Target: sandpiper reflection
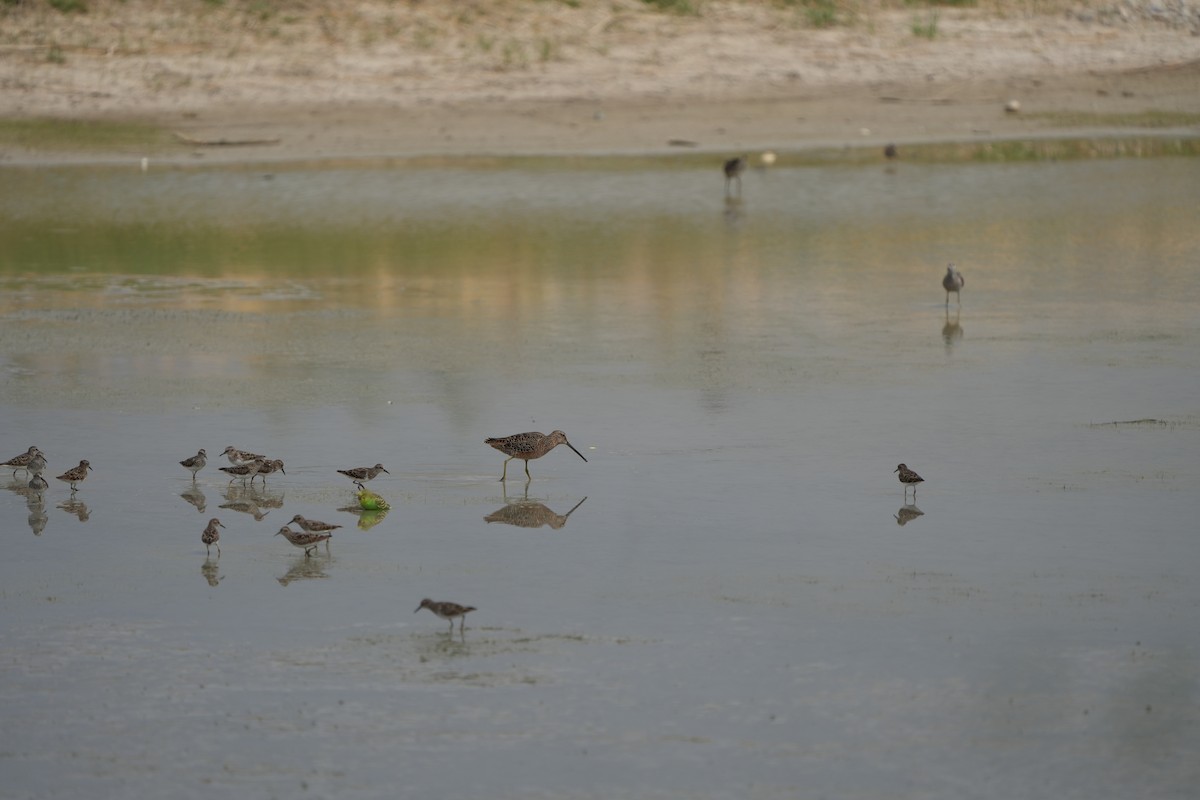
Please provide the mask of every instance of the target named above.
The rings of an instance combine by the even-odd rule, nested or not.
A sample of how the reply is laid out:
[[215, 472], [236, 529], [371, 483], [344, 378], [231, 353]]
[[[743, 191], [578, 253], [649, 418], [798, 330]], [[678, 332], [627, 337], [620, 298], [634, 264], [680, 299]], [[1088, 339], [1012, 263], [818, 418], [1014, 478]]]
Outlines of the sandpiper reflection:
[[219, 575], [219, 562], [207, 557], [201, 568], [201, 573], [210, 587], [216, 587], [224, 576]]
[[894, 516], [898, 525], [903, 526], [925, 514], [914, 504], [904, 504]]
[[222, 494], [226, 502], [220, 505], [220, 508], [247, 514], [253, 517], [256, 521], [260, 521], [268, 515], [270, 508], [279, 508], [282, 504], [282, 491], [269, 492], [265, 489], [246, 486], [228, 485]]
[[586, 496], [565, 514], [559, 515], [542, 503], [526, 499], [512, 501], [483, 518], [488, 523], [496, 522], [525, 528], [537, 528], [548, 526], [555, 530], [563, 528], [569, 517], [587, 498]]
[[200, 514], [206, 511], [207, 500], [205, 495], [198, 485], [194, 483], [179, 494], [180, 497], [194, 507]]
[[69, 514], [74, 515], [81, 522], [86, 522], [90, 517], [90, 511], [87, 505], [82, 501], [75, 499], [75, 495], [73, 491], [69, 499], [57, 505], [57, 508], [65, 511]]
[[301, 556], [295, 558], [286, 573], [282, 576], [275, 578], [281, 586], [286, 586], [295, 581], [315, 579], [324, 579], [329, 577], [325, 570], [326, 566], [335, 562], [335, 558], [329, 553], [322, 555], [318, 552], [315, 557]]
[[962, 338], [964, 332], [959, 320], [959, 312], [957, 307], [952, 316], [948, 306], [946, 308], [944, 324], [942, 330], [942, 336], [944, 341], [947, 354], [949, 354]]

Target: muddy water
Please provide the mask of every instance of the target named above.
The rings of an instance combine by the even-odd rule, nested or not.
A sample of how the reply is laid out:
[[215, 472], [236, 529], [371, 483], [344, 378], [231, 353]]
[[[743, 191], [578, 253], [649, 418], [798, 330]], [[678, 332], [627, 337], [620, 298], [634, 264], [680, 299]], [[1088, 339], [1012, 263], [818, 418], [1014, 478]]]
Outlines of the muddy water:
[[[40, 495], [0, 472], [0, 705], [3, 796], [674, 797], [1187, 797], [1197, 784], [1200, 564], [1200, 165], [1187, 160], [1047, 165], [800, 169], [747, 173], [740, 202], [725, 201], [719, 171], [532, 168], [285, 171], [9, 171], [0, 176], [0, 457], [40, 446], [54, 476], [87, 457], [95, 469], [74, 495], [60, 480]], [[484, 437], [562, 428], [589, 462], [562, 447], [499, 483], [502, 458]], [[284, 459], [287, 472], [250, 491], [226, 482], [217, 454], [229, 443]], [[370, 484], [392, 504], [387, 514], [358, 514], [341, 468], [381, 462], [391, 471]], [[296, 513], [344, 525], [309, 559], [273, 533]], [[461, 634], [417, 606], [423, 596], [477, 605]], [[221, 558], [207, 557], [199, 534], [210, 516], [224, 521]], [[967, 276], [960, 306], [939, 287], [948, 260]], [[913, 503], [892, 472], [902, 460], [926, 477]], [[176, 462], [204, 447], [211, 461], [195, 482]]]

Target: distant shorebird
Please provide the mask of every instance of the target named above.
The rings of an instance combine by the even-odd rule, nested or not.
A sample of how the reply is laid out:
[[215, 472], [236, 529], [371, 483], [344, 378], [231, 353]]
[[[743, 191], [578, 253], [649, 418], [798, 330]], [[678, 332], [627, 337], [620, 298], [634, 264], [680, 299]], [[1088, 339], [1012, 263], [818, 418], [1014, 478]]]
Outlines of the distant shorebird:
[[954, 293], [959, 305], [961, 305], [961, 298], [960, 291], [965, 285], [965, 280], [961, 273], [957, 271], [954, 262], [947, 265], [947, 272], [943, 278], [942, 285], [946, 292], [946, 304], [948, 307], [949, 297], [950, 293]]
[[77, 489], [76, 483], [83, 481], [87, 477], [87, 473], [91, 468], [88, 460], [81, 460], [79, 465], [56, 477], [58, 479], [69, 483], [72, 491]]
[[306, 557], [309, 557], [321, 542], [327, 542], [331, 538], [332, 534], [328, 533], [311, 533], [303, 531], [299, 532], [292, 531], [290, 527], [284, 526], [274, 535], [283, 535], [294, 546], [304, 549]]
[[226, 527], [216, 518], [212, 518], [202, 533], [202, 541], [206, 546], [206, 555], [210, 555], [211, 551], [211, 546], [216, 545], [218, 552], [218, 558], [221, 554], [221, 550], [219, 545], [220, 535], [217, 527]]
[[889, 160], [895, 160], [898, 156], [898, 150], [895, 144], [890, 143], [885, 146], [883, 151], [885, 158]]
[[488, 438], [484, 442], [509, 456], [504, 465], [500, 481], [506, 481], [507, 463], [514, 458], [524, 459], [527, 478], [531, 480], [528, 465], [529, 460], [540, 458], [560, 444], [565, 444], [587, 463], [586, 458], [570, 444], [564, 432], [559, 429], [548, 435], [538, 432], [529, 432], [498, 438]]
[[276, 459], [265, 461], [254, 476], [251, 477], [251, 483], [254, 477], [261, 476], [263, 485], [265, 486], [266, 476], [277, 471], [285, 475], [284, 464], [282, 460]]
[[257, 458], [251, 462], [228, 467], [220, 467], [219, 470], [231, 475], [230, 484], [239, 477], [244, 481], [252, 481], [253, 479], [265, 465], [265, 461], [261, 458]]
[[914, 500], [917, 484], [922, 483], [924, 479], [914, 471], [910, 469], [903, 463], [900, 463], [894, 471], [899, 473], [899, 481], [904, 485], [906, 497], [909, 485], [913, 488]]
[[36, 446], [31, 446], [27, 451], [4, 462], [0, 466], [13, 467], [13, 478], [18, 470], [24, 470], [28, 471], [28, 465], [31, 460], [41, 452]]
[[337, 470], [338, 473], [346, 476], [355, 482], [368, 482], [372, 480], [381, 472], [390, 473], [382, 464], [378, 463], [373, 467], [360, 467], [342, 470]]
[[423, 600], [414, 613], [419, 612], [422, 608], [427, 608], [440, 618], [449, 620], [451, 631], [453, 627], [454, 618], [460, 618], [460, 632], [465, 628], [465, 615], [475, 610], [475, 607], [461, 605], [451, 602], [436, 602], [427, 598]]
[[745, 157], [740, 156], [725, 161], [723, 165], [723, 170], [725, 178], [725, 190], [726, 196], [730, 196], [730, 190], [733, 183], [736, 182], [737, 188], [737, 195], [740, 196], [742, 187], [741, 176], [746, 167], [746, 161]]
[[207, 462], [206, 457], [206, 452], [202, 447], [195, 456], [190, 457], [179, 462], [181, 466], [189, 470], [192, 473], [194, 481], [197, 472], [205, 466]]

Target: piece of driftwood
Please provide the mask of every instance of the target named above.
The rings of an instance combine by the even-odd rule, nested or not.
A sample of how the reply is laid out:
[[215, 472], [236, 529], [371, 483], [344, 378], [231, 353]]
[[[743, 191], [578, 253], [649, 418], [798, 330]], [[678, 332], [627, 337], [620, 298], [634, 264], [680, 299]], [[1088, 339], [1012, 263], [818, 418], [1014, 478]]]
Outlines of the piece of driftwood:
[[233, 146], [249, 146], [272, 145], [280, 143], [281, 138], [259, 139], [197, 139], [175, 132], [176, 138], [189, 145], [218, 147]]

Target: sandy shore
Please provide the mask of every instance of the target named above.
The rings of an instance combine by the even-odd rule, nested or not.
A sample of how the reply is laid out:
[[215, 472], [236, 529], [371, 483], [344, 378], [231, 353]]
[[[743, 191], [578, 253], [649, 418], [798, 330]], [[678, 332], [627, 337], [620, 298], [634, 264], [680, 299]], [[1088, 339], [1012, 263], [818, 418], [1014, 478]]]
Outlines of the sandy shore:
[[[683, 147], [715, 152], [944, 140], [1060, 135], [1066, 132], [1163, 129], [1195, 135], [1200, 104], [1200, 38], [1185, 26], [1140, 19], [1116, 20], [1059, 9], [1044, 14], [990, 8], [897, 10], [863, 9], [831, 28], [816, 29], [793, 7], [709, 1], [698, 16], [664, 15], [635, 0], [605, 4], [400, 5], [373, 1], [344, 6], [317, 4], [259, 19], [242, 10], [215, 5], [183, 12], [155, 0], [130, 0], [74, 16], [23, 7], [4, 11], [0, 52], [0, 116], [7, 118], [136, 119], [159, 124], [183, 137], [177, 148], [154, 156], [166, 160], [293, 160], [426, 155], [659, 152]], [[96, 158], [96, 153], [6, 145], [1, 158], [8, 163]], [[1008, 100], [1020, 102], [1020, 113], [1005, 113]], [[936, 29], [931, 38], [915, 32], [922, 25]]]

